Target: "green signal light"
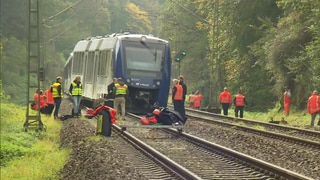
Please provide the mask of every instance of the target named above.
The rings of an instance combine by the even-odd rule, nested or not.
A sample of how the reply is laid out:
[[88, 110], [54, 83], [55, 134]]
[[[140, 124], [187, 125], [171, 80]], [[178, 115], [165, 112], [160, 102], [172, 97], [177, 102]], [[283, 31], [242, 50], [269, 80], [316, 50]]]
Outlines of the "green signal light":
[[174, 59], [176, 60], [175, 61], [179, 62], [179, 61], [182, 59], [178, 57]]
[[186, 52], [184, 51], [179, 51], [181, 52], [177, 53], [174, 59], [175, 61], [180, 63], [185, 56], [186, 56]]

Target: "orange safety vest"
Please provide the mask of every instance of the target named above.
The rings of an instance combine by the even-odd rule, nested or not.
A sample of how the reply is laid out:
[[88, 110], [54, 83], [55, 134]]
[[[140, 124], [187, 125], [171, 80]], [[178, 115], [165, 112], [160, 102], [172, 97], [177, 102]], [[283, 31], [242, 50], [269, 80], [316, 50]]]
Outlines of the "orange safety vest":
[[235, 106], [245, 106], [244, 100], [245, 98], [246, 97], [241, 94], [237, 94], [239, 95], [236, 95], [236, 99], [235, 104], [236, 102]]
[[232, 103], [232, 95], [226, 90], [224, 90], [220, 95], [219, 97], [220, 101], [220, 103]]
[[320, 97], [316, 94], [312, 94], [311, 97], [309, 97], [307, 105], [308, 110], [309, 114], [313, 114], [319, 112], [320, 110]]
[[49, 104], [54, 104], [54, 101], [52, 92], [50, 90], [46, 90], [44, 93], [44, 94], [46, 97], [46, 103]]
[[284, 95], [284, 103], [286, 104], [290, 104], [291, 102], [291, 98], [289, 94], [287, 93], [289, 92], [284, 92], [283, 97]]
[[35, 104], [33, 108], [37, 110], [38, 110], [38, 102], [40, 96], [40, 109], [44, 108], [46, 105], [46, 101], [44, 96], [37, 93], [36, 94], [35, 92], [34, 97]]
[[192, 94], [190, 95], [189, 96], [189, 102], [192, 103], [195, 101], [196, 95]]
[[183, 87], [181, 85], [177, 84], [173, 86], [176, 87], [176, 91], [174, 96], [173, 99], [174, 100], [183, 100]]
[[196, 107], [196, 108], [201, 106], [201, 102], [203, 98], [204, 97], [200, 94], [196, 95], [195, 94], [194, 107]]

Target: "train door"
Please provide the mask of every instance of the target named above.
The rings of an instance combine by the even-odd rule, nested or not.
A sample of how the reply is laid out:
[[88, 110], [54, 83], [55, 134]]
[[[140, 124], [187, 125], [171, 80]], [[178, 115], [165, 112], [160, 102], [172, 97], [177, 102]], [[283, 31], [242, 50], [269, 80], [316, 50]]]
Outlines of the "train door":
[[86, 62], [85, 73], [84, 72], [85, 81], [85, 85], [84, 92], [86, 97], [90, 99], [94, 99], [93, 94], [93, 88], [94, 70], [94, 51], [89, 51], [85, 62]]
[[72, 71], [71, 70], [73, 57], [72, 59], [71, 55], [68, 59], [67, 63], [65, 64], [64, 71], [63, 86], [62, 86], [64, 90], [64, 92], [68, 92], [68, 88], [70, 83], [71, 75]]
[[95, 51], [94, 55], [94, 59], [93, 74], [93, 98], [96, 99], [102, 98], [101, 94], [100, 96], [99, 87], [98, 89], [99, 85], [100, 82], [97, 81], [97, 79], [99, 76], [99, 67], [101, 62], [100, 62], [101, 60], [100, 55], [100, 51]]
[[113, 70], [111, 65], [112, 63], [112, 52], [109, 48], [109, 50], [100, 51], [98, 55], [97, 53], [96, 66], [95, 70], [97, 73], [96, 72], [95, 85], [95, 94], [97, 97], [98, 98], [105, 98], [108, 92], [108, 88], [107, 90], [108, 85], [112, 82], [113, 76]]
[[88, 61], [88, 53], [87, 50], [84, 54], [83, 59], [83, 65], [84, 65], [82, 82], [83, 88], [83, 96], [87, 97], [86, 84], [87, 79], [86, 76], [86, 68], [84, 67], [87, 67]]

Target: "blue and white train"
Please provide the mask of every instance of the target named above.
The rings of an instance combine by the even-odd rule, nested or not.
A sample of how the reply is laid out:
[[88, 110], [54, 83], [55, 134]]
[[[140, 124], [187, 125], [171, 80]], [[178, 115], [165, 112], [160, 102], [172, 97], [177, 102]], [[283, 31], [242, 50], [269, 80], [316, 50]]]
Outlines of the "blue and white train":
[[124, 34], [114, 34], [103, 37], [92, 37], [78, 42], [67, 61], [64, 68], [64, 81], [63, 88], [67, 93], [71, 83], [76, 76], [80, 76], [83, 84], [83, 95], [82, 102], [92, 102], [98, 99], [107, 97], [107, 86], [112, 82], [113, 78], [122, 78], [128, 86], [129, 90], [129, 98], [126, 105], [127, 112], [138, 113], [148, 113], [153, 109], [155, 104], [161, 107], [166, 107], [167, 105], [170, 86], [171, 68], [171, 60], [170, 49], [168, 41], [149, 35], [122, 33]]

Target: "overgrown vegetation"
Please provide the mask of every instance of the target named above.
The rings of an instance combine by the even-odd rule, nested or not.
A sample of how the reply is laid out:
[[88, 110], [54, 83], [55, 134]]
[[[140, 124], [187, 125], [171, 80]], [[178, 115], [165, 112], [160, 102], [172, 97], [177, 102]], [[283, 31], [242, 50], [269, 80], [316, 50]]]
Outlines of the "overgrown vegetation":
[[295, 0], [235, 0], [186, 0], [175, 1], [169, 0], [165, 5], [163, 17], [161, 35], [173, 40], [175, 45], [173, 49], [178, 51], [183, 49], [187, 52], [187, 56], [181, 64], [181, 70], [191, 91], [199, 89], [206, 98], [204, 104], [215, 107], [219, 106], [217, 97], [225, 85], [235, 94], [240, 90], [245, 94], [249, 103], [248, 109], [252, 111], [261, 111], [266, 112], [270, 109], [274, 109], [281, 100], [285, 85], [292, 89], [292, 106], [299, 111], [305, 109], [307, 100], [313, 90], [320, 88], [319, 64], [320, 53], [319, 38], [319, 26], [320, 15], [319, 11], [320, 1], [314, 0], [305, 1]]
[[[52, 0], [50, 1], [40, 1], [40, 14], [41, 58], [45, 71], [45, 88], [49, 86], [58, 75], [62, 75], [63, 66], [73, 47], [76, 42], [87, 37], [128, 31], [134, 33], [140, 33], [153, 34], [169, 41], [171, 45], [172, 57], [181, 50], [187, 51], [187, 55], [181, 63], [173, 62], [173, 78], [180, 74], [184, 75], [189, 92], [199, 90], [205, 96], [203, 106], [218, 107], [218, 95], [226, 85], [234, 95], [240, 88], [249, 102], [248, 110], [268, 112], [268, 110], [276, 108], [279, 103], [285, 86], [289, 86], [292, 91], [292, 106], [299, 111], [305, 109], [307, 99], [315, 88], [320, 90], [320, 23], [320, 15], [319, 11], [320, 1], [316, 0], [303, 1], [299, 0], [173, 0], [101, 0], [93, 1], [85, 0], [81, 1], [73, 0]], [[27, 25], [27, 1], [22, 0], [1, 1], [1, 21], [2, 25], [1, 44], [1, 77], [4, 85], [3, 90], [11, 97], [11, 101], [20, 104], [24, 103], [26, 94], [25, 90], [27, 72], [26, 65]]]
[[68, 157], [69, 151], [59, 149], [60, 144], [59, 139], [59, 131], [61, 127], [61, 123], [53, 120], [53, 118], [42, 118], [45, 125], [47, 125], [47, 132], [36, 132], [31, 129], [27, 132], [23, 132], [23, 124], [25, 120], [25, 107], [20, 106], [10, 103], [1, 103], [1, 146], [0, 153], [1, 179], [57, 179], [55, 173], [62, 168], [65, 162]]

